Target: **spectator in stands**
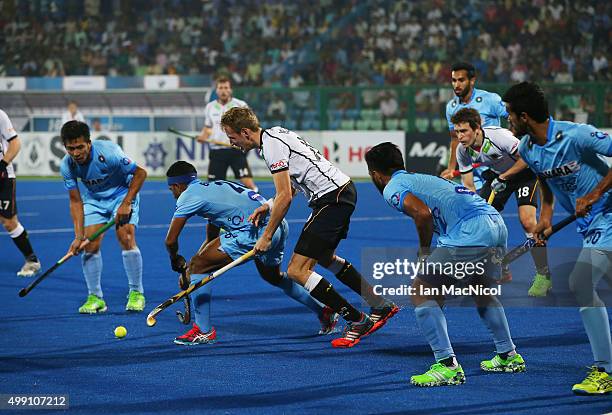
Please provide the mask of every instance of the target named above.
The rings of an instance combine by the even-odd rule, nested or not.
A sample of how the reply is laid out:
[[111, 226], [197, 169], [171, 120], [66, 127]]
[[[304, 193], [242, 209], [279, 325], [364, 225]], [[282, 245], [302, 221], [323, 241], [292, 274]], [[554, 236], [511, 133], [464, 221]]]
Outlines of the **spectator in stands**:
[[62, 119], [61, 121], [62, 127], [66, 122], [75, 120], [78, 121], [85, 122], [85, 119], [82, 113], [78, 109], [78, 105], [76, 101], [72, 100], [68, 102], [67, 109], [62, 115]]
[[380, 107], [380, 113], [382, 114], [383, 124], [383, 128], [387, 130], [387, 120], [391, 118], [397, 118], [399, 106], [394, 92], [390, 90], [388, 91], [381, 92]]
[[[392, 2], [381, 0], [362, 2], [343, 0], [314, 3], [303, 0], [280, 2], [250, 0], [242, 2], [215, 2], [175, 1], [170, 8], [166, 2], [70, 2], [70, 6], [50, 12], [48, 2], [26, 2], [28, 7], [11, 8], [3, 17], [6, 23], [0, 26], [0, 36], [3, 40], [0, 73], [9, 76], [120, 75], [168, 74], [210, 74], [230, 65], [235, 84], [257, 85], [288, 84], [292, 74], [301, 72], [306, 83], [340, 85], [370, 85], [379, 82], [398, 84], [441, 81], [436, 66], [445, 66], [445, 60], [466, 50], [477, 51], [473, 56], [463, 56], [477, 66], [483, 82], [506, 82], [511, 76], [516, 81], [540, 75], [553, 81], [563, 61], [574, 81], [610, 80], [609, 61], [612, 2], [550, 0], [498, 2], [471, 0], [463, 7], [442, 7], [444, 2], [423, 0]], [[546, 57], [545, 70], [531, 64], [521, 67], [526, 62], [536, 62]]]
[[285, 119], [286, 115], [286, 105], [283, 99], [276, 93], [271, 100], [266, 112], [267, 118], [273, 120], [279, 120], [281, 121]]

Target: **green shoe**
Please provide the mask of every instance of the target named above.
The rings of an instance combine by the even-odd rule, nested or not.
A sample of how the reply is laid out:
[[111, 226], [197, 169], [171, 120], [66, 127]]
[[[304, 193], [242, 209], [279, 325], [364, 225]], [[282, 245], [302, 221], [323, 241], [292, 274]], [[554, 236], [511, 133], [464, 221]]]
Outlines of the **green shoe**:
[[580, 383], [573, 386], [572, 390], [575, 394], [582, 395], [604, 395], [612, 392], [612, 376], [606, 373], [603, 368], [599, 368], [595, 366], [592, 366], [586, 378]]
[[145, 304], [145, 298], [143, 294], [137, 291], [130, 291], [128, 297], [128, 301], [126, 305], [126, 311], [133, 311], [140, 312], [144, 310]]
[[544, 275], [536, 273], [535, 277], [533, 281], [532, 285], [528, 291], [528, 296], [535, 297], [545, 297], [552, 288], [552, 281]]
[[501, 355], [496, 355], [490, 360], [486, 360], [481, 362], [480, 366], [482, 370], [490, 372], [521, 372], [525, 371], [525, 363], [521, 355], [517, 353], [504, 359], [499, 356]]
[[89, 294], [86, 301], [79, 309], [79, 313], [84, 314], [91, 314], [102, 313], [107, 311], [107, 307], [105, 301], [101, 298], [100, 298], [93, 294]]
[[449, 368], [441, 363], [436, 363], [430, 367], [430, 369], [425, 374], [412, 376], [410, 380], [411, 384], [421, 387], [441, 386], [448, 385], [457, 385], [465, 383], [465, 376], [461, 366], [459, 365], [454, 369]]

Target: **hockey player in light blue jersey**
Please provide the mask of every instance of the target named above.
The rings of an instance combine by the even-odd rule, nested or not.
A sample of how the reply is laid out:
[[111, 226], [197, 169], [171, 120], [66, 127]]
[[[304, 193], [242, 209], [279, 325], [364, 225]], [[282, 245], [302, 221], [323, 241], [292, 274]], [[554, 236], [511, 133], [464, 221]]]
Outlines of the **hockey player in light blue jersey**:
[[[488, 287], [500, 271], [499, 262], [492, 260], [506, 249], [507, 229], [499, 213], [483, 199], [470, 189], [439, 177], [407, 172], [400, 150], [393, 144], [388, 142], [374, 146], [365, 156], [371, 178], [389, 205], [400, 212], [414, 219], [419, 239], [420, 259], [425, 264], [412, 284], [410, 298], [415, 307], [416, 318], [434, 354], [436, 362], [426, 373], [410, 377], [412, 384], [423, 387], [449, 385], [458, 385], [465, 382], [465, 375], [455, 356], [448, 334], [446, 319], [441, 308], [444, 302], [444, 295], [433, 295], [428, 293], [443, 292], [447, 287], [462, 286], [479, 286]], [[517, 372], [525, 370], [525, 361], [516, 351], [511, 336], [503, 307], [494, 295], [473, 295], [480, 317], [491, 333], [495, 343], [497, 353], [492, 359], [481, 362], [481, 370], [493, 372]], [[435, 271], [437, 264], [470, 264], [480, 270], [469, 275], [460, 275], [451, 271]], [[428, 255], [434, 233], [438, 235], [436, 249]], [[431, 267], [435, 272], [426, 272]]]
[[[209, 273], [226, 265], [251, 250], [261, 235], [267, 223], [267, 218], [256, 226], [247, 220], [253, 211], [267, 201], [256, 192], [240, 184], [223, 180], [205, 182], [197, 179], [197, 172], [194, 166], [184, 161], [178, 161], [168, 168], [168, 185], [176, 200], [176, 209], [165, 242], [173, 269], [177, 272], [183, 272], [187, 267], [187, 278], [192, 282], [197, 282]], [[283, 221], [272, 237], [271, 249], [255, 256], [255, 264], [261, 276], [269, 283], [280, 288], [290, 297], [303, 304], [317, 314], [322, 325], [319, 334], [328, 334], [333, 332], [338, 319], [338, 315], [312, 298], [307, 290], [280, 271], [280, 267], [289, 230], [287, 222]], [[195, 312], [195, 322], [191, 330], [175, 339], [175, 344], [192, 345], [214, 343], [216, 339], [216, 331], [210, 321], [212, 282], [205, 285], [192, 295]], [[189, 263], [179, 254], [178, 238], [188, 219], [194, 216], [199, 216], [208, 220], [205, 242]], [[221, 228], [227, 231], [220, 235]]]
[[603, 156], [612, 157], [612, 137], [590, 125], [554, 120], [549, 114], [547, 99], [539, 86], [533, 83], [523, 82], [510, 88], [503, 97], [509, 112], [509, 120], [516, 135], [527, 135], [521, 140], [519, 151], [522, 158], [537, 175], [542, 183], [543, 203], [539, 221], [535, 231], [536, 235], [551, 225], [554, 198], [569, 213], [576, 214], [578, 232], [583, 240], [583, 248], [569, 277], [570, 288], [576, 296], [584, 326], [588, 336], [594, 358], [594, 363], [584, 381], [573, 386], [573, 391], [577, 394], [598, 395], [612, 392], [612, 345], [607, 308], [594, 289], [602, 277], [609, 279], [612, 260], [612, 170]]
[[[78, 255], [81, 242], [94, 233], [106, 223], [115, 218], [117, 225], [116, 235], [122, 250], [124, 268], [130, 285], [126, 310], [139, 312], [144, 309], [145, 301], [142, 280], [142, 257], [135, 240], [135, 229], [139, 220], [139, 192], [147, 175], [146, 171], [125, 155], [120, 147], [112, 142], [99, 140], [91, 142], [89, 127], [85, 123], [78, 121], [69, 121], [62, 126], [61, 135], [67, 154], [61, 162], [60, 171], [70, 196], [70, 210], [74, 226], [75, 238], [69, 249]], [[89, 293], [87, 300], [78, 310], [83, 314], [96, 314], [107, 310], [101, 287], [102, 259], [100, 248], [102, 236], [88, 244], [82, 257], [82, 266]], [[82, 194], [76, 180], [79, 179], [84, 187]]]

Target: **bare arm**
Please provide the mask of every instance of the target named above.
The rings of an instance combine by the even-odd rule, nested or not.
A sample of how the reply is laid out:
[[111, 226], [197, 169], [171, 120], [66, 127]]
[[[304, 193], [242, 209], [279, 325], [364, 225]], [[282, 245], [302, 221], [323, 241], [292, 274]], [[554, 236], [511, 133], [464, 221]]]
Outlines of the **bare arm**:
[[280, 172], [273, 174], [273, 178], [275, 186], [276, 193], [274, 197], [274, 206], [271, 212], [269, 221], [260, 239], [256, 244], [255, 249], [260, 252], [266, 251], [269, 247], [273, 236], [276, 230], [285, 216], [291, 204], [293, 194], [288, 169]]
[[425, 203], [412, 194], [408, 194], [404, 199], [403, 204], [403, 210], [405, 214], [409, 216], [414, 220], [419, 238], [419, 245], [421, 249], [427, 249], [431, 246], [431, 242], [433, 238], [434, 229], [433, 222], [433, 217], [430, 210]]
[[18, 136], [9, 141], [8, 143], [8, 147], [2, 159], [3, 160], [8, 164], [12, 162], [18, 154], [20, 150], [21, 146], [21, 142]]
[[474, 192], [476, 192], [476, 188], [475, 188], [473, 172], [469, 170], [469, 172], [461, 174], [462, 183], [465, 187]]
[[147, 176], [147, 172], [139, 166], [137, 166], [130, 184], [126, 195], [117, 211], [116, 219], [118, 226], [128, 223], [130, 218], [131, 210], [131, 206], [132, 202], [140, 190]]
[[200, 142], [206, 142], [210, 137], [212, 133], [212, 129], [213, 128], [204, 126], [201, 131], [199, 135], [197, 137], [197, 141]]
[[499, 175], [499, 179], [506, 181], [512, 179], [512, 177], [524, 170], [528, 168], [528, 164], [521, 158], [518, 152], [517, 151], [516, 155], [518, 158], [515, 163], [511, 168], [504, 172]]
[[80, 252], [79, 247], [82, 241], [86, 239], [84, 231], [84, 217], [83, 204], [79, 190], [77, 188], [69, 190], [70, 212], [73, 223], [75, 237], [68, 251], [76, 255]]
[[601, 197], [605, 193], [612, 188], [612, 169], [609, 169], [607, 174], [597, 185], [591, 192], [584, 196], [577, 199], [576, 202], [576, 216], [585, 216], [590, 210], [593, 204], [597, 202]]
[[174, 217], [172, 220], [168, 230], [165, 242], [166, 249], [169, 255], [172, 268], [175, 272], [183, 272], [187, 266], [185, 258], [178, 254], [179, 249], [178, 238], [187, 221], [187, 217]]
[[441, 177], [451, 180], [453, 179], [452, 173], [456, 170], [457, 166], [456, 152], [458, 145], [458, 141], [457, 136], [454, 130], [450, 130], [450, 135], [451, 139], [450, 144], [450, 148], [449, 163], [447, 169], [441, 173]]
[[178, 240], [179, 236], [187, 221], [187, 217], [174, 217], [171, 222], [165, 239], [165, 243], [166, 249], [172, 259], [178, 255], [179, 244], [178, 246]]

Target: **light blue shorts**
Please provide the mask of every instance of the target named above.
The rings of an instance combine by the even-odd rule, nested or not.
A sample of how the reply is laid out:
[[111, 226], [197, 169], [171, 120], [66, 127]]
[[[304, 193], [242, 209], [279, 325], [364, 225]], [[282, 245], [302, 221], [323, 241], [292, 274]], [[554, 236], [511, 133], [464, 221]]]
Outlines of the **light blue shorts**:
[[507, 238], [507, 229], [500, 214], [492, 214], [490, 215], [480, 215], [463, 221], [456, 226], [446, 235], [439, 238], [437, 247], [426, 260], [426, 271], [420, 274], [419, 278], [435, 287], [454, 283], [462, 280], [466, 283], [486, 282], [499, 278], [501, 270], [501, 262], [506, 250]]
[[612, 250], [612, 212], [601, 212], [595, 216], [589, 225], [587, 231], [583, 233], [583, 248], [597, 248], [607, 250]]
[[[120, 205], [125, 197], [125, 193], [114, 198], [102, 199], [97, 200], [89, 198], [83, 200], [84, 208], [84, 225], [87, 226], [106, 223], [116, 216], [116, 213]], [[138, 194], [132, 203], [132, 214], [129, 223], [137, 226], [139, 222], [139, 196]]]
[[455, 226], [445, 235], [438, 237], [438, 246], [449, 247], [500, 247], [507, 248], [507, 243], [508, 231], [500, 214], [491, 214], [489, 215], [479, 215], [463, 221]]
[[[223, 251], [234, 261], [252, 249], [263, 232], [266, 227], [263, 226], [258, 228], [252, 226], [250, 229], [235, 231], [228, 231], [220, 235], [220, 244]], [[283, 220], [273, 236], [271, 248], [263, 254], [256, 256], [265, 266], [276, 266], [282, 263], [286, 241], [288, 237], [289, 229], [287, 222]]]

